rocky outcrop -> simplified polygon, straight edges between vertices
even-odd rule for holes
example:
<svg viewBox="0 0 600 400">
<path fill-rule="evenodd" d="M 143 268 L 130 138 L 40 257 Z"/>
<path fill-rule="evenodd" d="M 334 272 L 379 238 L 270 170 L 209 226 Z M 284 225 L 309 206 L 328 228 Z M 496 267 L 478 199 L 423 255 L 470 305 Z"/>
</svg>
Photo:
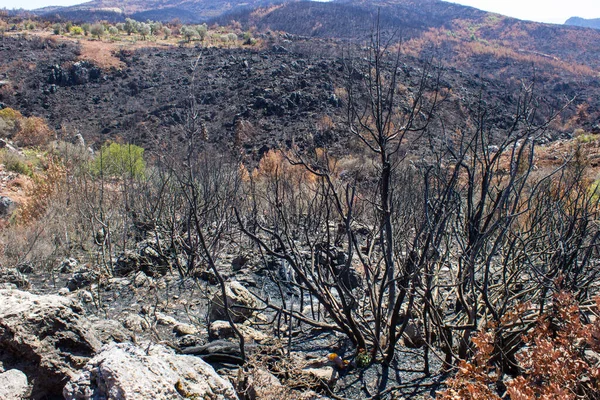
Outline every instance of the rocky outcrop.
<svg viewBox="0 0 600 400">
<path fill-rule="evenodd" d="M 20 288 L 29 288 L 30 284 L 26 276 L 25 276 L 15 268 L 4 269 L 0 268 L 0 283 L 5 284 L 11 284 L 15 286 L 13 287 Z"/>
<path fill-rule="evenodd" d="M 246 320 L 253 314 L 254 310 L 257 306 L 257 302 L 253 295 L 239 282 L 236 281 L 226 282 L 226 293 L 228 306 L 230 314 L 234 322 L 242 322 Z M 210 322 L 221 320 L 227 320 L 222 293 L 222 290 L 217 290 L 211 299 L 209 310 L 209 318 Z"/>
<path fill-rule="evenodd" d="M 93 283 L 97 282 L 98 278 L 98 274 L 94 271 L 86 267 L 83 267 L 73 273 L 72 277 L 68 281 L 66 287 L 71 291 L 75 291 L 82 288 L 90 286 Z"/>
<path fill-rule="evenodd" d="M 164 243 L 157 240 L 148 239 L 138 243 L 136 251 L 127 250 L 118 257 L 114 267 L 114 276 L 123 277 L 135 272 L 142 271 L 149 277 L 155 277 L 159 275 L 164 275 L 170 270 L 169 260 L 164 255 Z"/>
<path fill-rule="evenodd" d="M 24 373 L 16 369 L 13 369 L 0 374 L 0 399 L 5 400 L 20 400 L 27 397 L 30 390 L 27 377 Z"/>
<path fill-rule="evenodd" d="M 59 65 L 52 66 L 49 70 L 48 79 L 48 83 L 60 86 L 70 86 L 86 84 L 91 81 L 97 81 L 101 76 L 101 69 L 88 61 L 79 61 L 72 64 L 72 66 L 68 68 L 64 68 Z"/>
<path fill-rule="evenodd" d="M 66 400 L 104 399 L 108 400 L 127 399 L 183 399 L 190 398 L 222 400 L 237 398 L 234 388 L 229 382 L 217 375 L 213 368 L 197 357 L 181 355 L 177 355 L 163 346 L 152 346 L 143 348 L 130 344 L 111 344 L 104 347 L 101 352 L 86 365 L 82 373 L 66 384 L 63 393 Z"/>
<path fill-rule="evenodd" d="M 83 311 L 79 304 L 71 298 L 58 296 L 40 296 L 17 290 L 0 290 L 0 361 L 6 369 L 16 368 L 24 372 L 32 386 L 32 399 L 52 398 L 60 396 L 65 382 L 75 375 L 77 370 L 84 366 L 101 346 L 90 323 L 83 316 Z"/>
</svg>

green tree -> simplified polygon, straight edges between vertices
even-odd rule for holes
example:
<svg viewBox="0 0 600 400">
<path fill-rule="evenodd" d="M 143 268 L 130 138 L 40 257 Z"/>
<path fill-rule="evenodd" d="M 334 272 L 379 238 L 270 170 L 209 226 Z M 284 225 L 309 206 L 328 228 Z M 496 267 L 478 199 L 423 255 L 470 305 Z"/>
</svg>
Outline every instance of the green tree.
<svg viewBox="0 0 600 400">
<path fill-rule="evenodd" d="M 142 37 L 143 40 L 146 40 L 146 37 L 151 34 L 151 26 L 145 23 L 140 23 L 139 26 L 138 31 Z"/>
<path fill-rule="evenodd" d="M 153 35 L 156 36 L 163 30 L 163 26 L 161 22 L 158 21 L 154 22 L 149 21 L 148 23 L 150 27 L 152 36 Z"/>
<path fill-rule="evenodd" d="M 184 36 L 187 42 L 191 42 L 192 38 L 198 36 L 198 34 L 197 30 L 192 27 L 188 26 L 183 26 L 180 31 L 182 35 L 183 36 Z"/>
<path fill-rule="evenodd" d="M 105 32 L 105 29 L 103 25 L 101 24 L 95 24 L 91 26 L 90 32 L 93 36 L 97 36 L 98 39 L 101 39 Z"/>
<path fill-rule="evenodd" d="M 137 31 L 138 22 L 130 18 L 127 18 L 125 23 L 124 25 L 124 29 L 127 33 L 129 35 Z"/>
</svg>

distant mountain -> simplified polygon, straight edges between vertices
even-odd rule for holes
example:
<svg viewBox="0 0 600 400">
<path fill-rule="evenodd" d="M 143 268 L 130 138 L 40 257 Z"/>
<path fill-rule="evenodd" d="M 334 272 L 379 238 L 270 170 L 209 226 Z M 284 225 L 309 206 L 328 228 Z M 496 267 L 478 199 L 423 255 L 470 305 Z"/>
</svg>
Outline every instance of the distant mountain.
<svg viewBox="0 0 600 400">
<path fill-rule="evenodd" d="M 600 29 L 600 18 L 592 19 L 586 19 L 578 17 L 573 17 L 568 19 L 565 23 L 565 25 L 577 26 L 582 27 L 592 28 L 596 29 Z"/>
<path fill-rule="evenodd" d="M 166 22 L 176 19 L 186 23 L 194 23 L 203 22 L 209 19 L 217 17 L 225 13 L 272 4 L 276 0 L 93 0 L 82 4 L 66 7 L 47 7 L 32 11 L 38 15 L 50 18 L 58 18 L 66 20 L 75 20 L 88 21 L 107 20 L 112 22 L 121 21 L 128 17 L 140 20 L 152 19 Z"/>
<path fill-rule="evenodd" d="M 241 25 L 242 29 L 254 29 L 259 32 L 278 31 L 309 38 L 336 39 L 363 41 L 369 36 L 378 14 L 382 31 L 388 36 L 393 33 L 397 39 L 402 41 L 406 50 L 419 57 L 435 48 L 436 55 L 461 68 L 486 73 L 491 59 L 508 65 L 503 70 L 508 75 L 514 62 L 540 66 L 550 80 L 565 70 L 595 77 L 600 67 L 600 32 L 573 27 L 524 21 L 441 0 L 335 0 L 323 2 L 312 1 L 250 0 L 93 0 L 86 3 L 69 7 L 56 7 L 37 10 L 38 15 L 71 20 L 107 20 L 113 22 L 130 17 L 140 20 L 159 20 L 167 22 L 177 19 L 184 23 L 208 22 L 223 25 Z M 600 23 L 600 20 L 573 19 L 569 22 Z"/>
</svg>

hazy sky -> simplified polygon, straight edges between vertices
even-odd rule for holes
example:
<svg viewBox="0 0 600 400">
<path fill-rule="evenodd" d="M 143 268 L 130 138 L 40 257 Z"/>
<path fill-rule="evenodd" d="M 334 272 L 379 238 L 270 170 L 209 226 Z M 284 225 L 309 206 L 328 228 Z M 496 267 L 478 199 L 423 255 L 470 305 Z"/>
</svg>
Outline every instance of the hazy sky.
<svg viewBox="0 0 600 400">
<path fill-rule="evenodd" d="M 562 23 L 570 17 L 575 16 L 586 18 L 600 18 L 600 0 L 453 0 L 453 2 L 471 6 L 485 10 L 523 19 L 545 22 L 558 23 Z M 71 5 L 85 2 L 81 0 L 0 0 L 0 7 L 33 9 L 53 5 Z"/>
<path fill-rule="evenodd" d="M 575 16 L 586 18 L 600 18 L 600 0 L 453 0 L 453 2 L 471 6 L 488 11 L 523 19 L 543 22 L 558 23 L 563 23 L 569 18 Z"/>
<path fill-rule="evenodd" d="M 49 6 L 65 6 L 78 4 L 88 1 L 86 0 L 23 0 L 0 0 L 0 9 L 5 7 L 10 9 L 15 8 L 34 9 Z"/>
</svg>

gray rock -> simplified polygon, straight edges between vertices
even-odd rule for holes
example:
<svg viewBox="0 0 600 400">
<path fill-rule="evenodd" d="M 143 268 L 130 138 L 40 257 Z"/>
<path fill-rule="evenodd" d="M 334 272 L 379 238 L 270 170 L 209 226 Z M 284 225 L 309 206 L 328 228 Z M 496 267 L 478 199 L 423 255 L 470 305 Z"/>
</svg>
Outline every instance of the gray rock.
<svg viewBox="0 0 600 400">
<path fill-rule="evenodd" d="M 138 333 L 144 332 L 144 331 L 148 330 L 150 326 L 148 322 L 144 318 L 137 314 L 131 314 L 127 312 L 123 312 L 123 313 L 119 319 L 122 324 L 128 329 L 133 332 Z"/>
<path fill-rule="evenodd" d="M 221 339 L 230 338 L 235 336 L 234 331 L 228 321 L 222 321 L 218 320 L 220 321 L 215 321 L 210 324 L 208 331 L 209 339 Z"/>
<path fill-rule="evenodd" d="M 82 373 L 66 384 L 63 393 L 65 400 L 104 399 L 108 400 L 127 399 L 169 399 L 192 398 L 221 400 L 238 399 L 233 386 L 217 374 L 212 367 L 197 357 L 176 354 L 162 346 L 150 346 L 143 348 L 130 344 L 111 344 L 104 347 L 101 352 L 86 365 Z"/>
<path fill-rule="evenodd" d="M 28 279 L 16 269 L 11 268 L 9 269 L 0 269 L 0 283 L 4 283 L 13 284 L 18 288 L 23 289 L 29 288 L 30 284 Z"/>
<path fill-rule="evenodd" d="M 78 266 L 78 264 L 79 264 L 77 260 L 73 258 L 65 258 L 61 263 L 58 268 L 59 273 L 70 273 L 75 270 Z"/>
<path fill-rule="evenodd" d="M 84 318 L 81 306 L 72 298 L 53 295 L 40 296 L 17 290 L 0 290 L 0 361 L 6 369 L 16 368 L 24 372 L 33 384 L 32 393 L 33 399 L 59 397 L 65 382 L 75 375 L 77 370 L 83 367 L 101 346 L 89 321 Z"/>
<path fill-rule="evenodd" d="M 15 202 L 11 199 L 8 197 L 4 196 L 0 196 L 0 218 L 2 218 L 10 216 L 15 207 Z"/>
<path fill-rule="evenodd" d="M 423 324 L 421 320 L 416 318 L 411 318 L 408 323 L 404 332 L 403 339 L 404 345 L 409 348 L 420 348 L 424 346 L 426 342 L 425 340 Z"/>
<path fill-rule="evenodd" d="M 118 321 L 106 319 L 99 319 L 101 320 L 91 321 L 91 323 L 99 340 L 104 344 L 112 342 L 121 343 L 133 340 L 132 339 L 132 334 L 120 323 Z"/>
<path fill-rule="evenodd" d="M 179 336 L 193 335 L 197 333 L 198 329 L 193 325 L 189 324 L 185 324 L 181 323 L 174 326 L 173 330 L 176 335 Z"/>
<path fill-rule="evenodd" d="M 5 400 L 20 400 L 28 396 L 30 389 L 26 375 L 22 372 L 16 369 L 13 369 L 0 374 L 0 399 Z"/>
<path fill-rule="evenodd" d="M 66 287 L 71 291 L 76 291 L 76 290 L 90 286 L 93 283 L 97 281 L 98 275 L 93 271 L 87 268 L 82 268 L 77 270 L 68 281 Z"/>
<path fill-rule="evenodd" d="M 242 322 L 248 319 L 253 313 L 258 304 L 253 295 L 240 283 L 236 281 L 226 282 L 226 294 L 229 312 L 234 322 Z M 228 319 L 224 307 L 224 302 L 221 290 L 218 289 L 212 297 L 209 308 L 209 322 Z"/>
</svg>

